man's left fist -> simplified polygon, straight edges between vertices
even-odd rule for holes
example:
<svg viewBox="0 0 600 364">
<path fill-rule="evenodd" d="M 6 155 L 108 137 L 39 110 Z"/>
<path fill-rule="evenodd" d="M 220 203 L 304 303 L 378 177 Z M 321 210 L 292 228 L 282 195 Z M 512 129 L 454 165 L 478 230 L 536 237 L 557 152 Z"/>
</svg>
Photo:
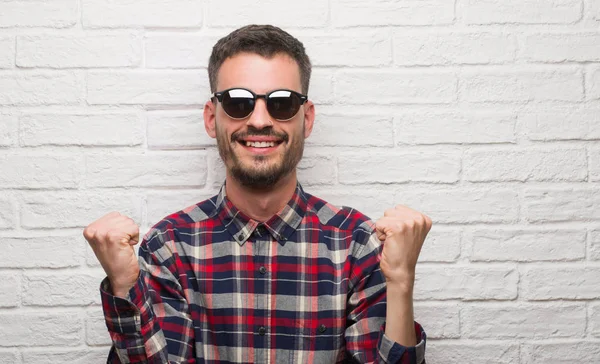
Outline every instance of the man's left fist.
<svg viewBox="0 0 600 364">
<path fill-rule="evenodd" d="M 383 249 L 381 257 L 380 266 L 385 277 L 388 283 L 395 282 L 408 285 L 408 287 L 412 289 L 414 282 L 416 264 L 423 244 L 426 237 L 432 226 L 432 222 L 429 217 L 419 212 L 402 205 L 397 205 L 396 207 L 385 211 L 384 216 L 376 222 L 375 229 L 377 236 L 383 243 Z"/>
</svg>

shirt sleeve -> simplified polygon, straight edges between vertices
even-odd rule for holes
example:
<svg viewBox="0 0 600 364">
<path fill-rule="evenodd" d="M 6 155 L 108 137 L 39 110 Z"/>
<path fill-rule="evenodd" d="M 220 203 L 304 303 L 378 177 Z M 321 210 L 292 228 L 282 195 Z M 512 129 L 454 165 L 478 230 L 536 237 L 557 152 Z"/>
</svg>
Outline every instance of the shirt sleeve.
<svg viewBox="0 0 600 364">
<path fill-rule="evenodd" d="M 423 364 L 425 355 L 426 335 L 420 324 L 415 321 L 415 328 L 417 345 L 413 347 L 402 346 L 388 338 L 385 334 L 386 302 L 386 290 L 385 279 L 379 267 L 379 256 L 382 246 L 378 239 L 374 235 L 370 235 L 362 239 L 367 241 L 363 244 L 357 243 L 351 258 L 353 262 L 350 276 L 349 298 L 347 308 L 347 327 L 345 332 L 347 356 L 355 362 L 362 363 L 389 363 L 412 364 Z"/>
<path fill-rule="evenodd" d="M 177 268 L 180 264 L 173 240 L 163 242 L 163 234 L 169 233 L 152 230 L 143 241 L 139 249 L 140 276 L 125 298 L 113 297 L 108 278 L 103 281 L 100 288 L 103 308 L 106 324 L 113 343 L 107 363 L 195 363 L 193 326 L 187 303 L 178 277 Z"/>
</svg>

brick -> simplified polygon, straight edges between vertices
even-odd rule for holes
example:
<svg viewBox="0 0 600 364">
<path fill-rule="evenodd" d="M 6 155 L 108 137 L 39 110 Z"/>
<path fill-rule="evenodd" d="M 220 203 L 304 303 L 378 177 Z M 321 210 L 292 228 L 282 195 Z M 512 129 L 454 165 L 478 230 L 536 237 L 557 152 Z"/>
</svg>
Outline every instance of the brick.
<svg viewBox="0 0 600 364">
<path fill-rule="evenodd" d="M 13 114 L 0 112 L 0 147 L 5 147 L 14 145 L 16 138 L 18 134 L 18 121 L 17 116 Z"/>
<path fill-rule="evenodd" d="M 21 358 L 20 354 L 16 351 L 13 350 L 9 351 L 0 350 L 0 363 L 20 364 L 21 362 Z"/>
<path fill-rule="evenodd" d="M 600 148 L 591 148 L 589 151 L 589 166 L 590 180 L 593 181 L 600 181 Z"/>
<path fill-rule="evenodd" d="M 0 229 L 5 229 L 14 228 L 16 224 L 16 211 L 15 206 L 13 202 L 10 198 L 6 197 L 0 196 Z"/>
<path fill-rule="evenodd" d="M 453 183 L 459 180 L 461 157 L 459 153 L 451 151 L 445 152 L 429 151 L 431 152 L 409 152 L 403 153 L 391 152 L 372 154 L 368 156 L 369 163 L 364 164 L 365 154 L 351 154 L 340 156 L 338 164 L 340 182 L 346 184 L 379 183 L 401 183 L 411 181 L 441 183 Z"/>
<path fill-rule="evenodd" d="M 202 10 L 202 1 L 198 0 L 178 0 L 174 1 L 156 0 L 132 0 L 124 2 L 117 2 L 110 0 L 82 0 L 82 22 L 84 27 L 90 27 L 94 28 L 101 27 L 115 28 L 150 27 L 197 27 L 201 26 L 203 17 Z"/>
<path fill-rule="evenodd" d="M 209 97 L 208 78 L 196 71 L 152 71 L 142 70 L 136 71 L 89 72 L 88 76 L 87 101 L 91 104 L 124 104 L 129 105 L 144 104 L 173 105 L 190 105 L 202 103 Z"/>
<path fill-rule="evenodd" d="M 204 191 L 196 190 L 190 191 L 186 190 L 180 191 L 179 190 L 175 192 L 165 191 L 148 193 L 147 198 L 147 221 L 152 225 L 156 224 L 162 219 L 167 216 L 196 204 L 215 195 L 219 191 Z"/>
<path fill-rule="evenodd" d="M 554 266 L 532 267 L 523 271 L 521 283 L 521 295 L 525 298 L 529 300 L 579 299 L 595 299 L 600 298 L 600 268 L 580 266 Z M 572 278 L 577 276 L 577 280 Z"/>
<path fill-rule="evenodd" d="M 500 143 L 516 143 L 515 126 L 516 117 L 513 113 L 501 112 L 477 111 L 458 111 L 442 112 L 429 110 L 421 111 L 405 111 L 394 117 L 394 132 L 399 145 L 408 144 L 468 144 L 479 143 L 483 144 Z"/>
<path fill-rule="evenodd" d="M 529 61 L 552 62 L 577 62 L 600 61 L 600 50 L 598 46 L 600 43 L 600 33 L 584 32 L 586 33 L 576 33 L 554 32 L 552 33 L 529 34 L 524 37 L 524 44 L 520 52 L 520 57 Z"/>
<path fill-rule="evenodd" d="M 513 261 L 524 262 L 547 261 L 567 261 L 580 260 L 585 257 L 586 237 L 585 231 L 566 229 L 544 229 L 528 230 L 516 228 L 494 228 L 478 228 L 471 231 L 467 231 L 464 236 L 465 243 L 471 247 L 470 261 Z"/>
<path fill-rule="evenodd" d="M 220 188 L 223 184 L 226 178 L 226 168 L 216 148 L 208 150 L 208 161 L 207 159 L 208 166 L 208 170 L 212 172 L 208 176 L 207 186 L 212 186 L 216 189 Z"/>
<path fill-rule="evenodd" d="M 149 111 L 147 114 L 147 139 L 148 147 L 154 149 L 180 149 L 199 148 L 216 146 L 216 141 L 207 134 L 205 130 L 202 111 L 160 111 Z"/>
<path fill-rule="evenodd" d="M 0 273 L 0 292 L 2 292 L 2 295 L 0 295 L 0 307 L 15 307 L 19 305 L 21 296 L 20 281 L 19 277 L 15 274 L 5 273 Z"/>
<path fill-rule="evenodd" d="M 75 25 L 79 19 L 78 0 L 67 0 L 37 1 L 5 1 L 0 4 L 0 28 L 13 27 L 45 27 L 62 28 L 71 27 Z"/>
<path fill-rule="evenodd" d="M 4 188 L 74 188 L 78 186 L 83 170 L 83 160 L 80 156 L 58 155 L 47 156 L 35 155 L 20 155 L 12 153 L 0 154 L 0 170 L 4 171 L 0 175 L 0 185 Z"/>
<path fill-rule="evenodd" d="M 35 273 L 25 274 L 23 282 L 23 304 L 30 306 L 79 306 L 93 304 L 100 304 L 100 296 L 98 292 L 100 283 L 104 276 L 104 272 L 94 275 L 71 272 L 69 273 L 51 274 L 45 273 L 41 274 Z"/>
<path fill-rule="evenodd" d="M 594 230 L 589 232 L 590 240 L 589 258 L 593 260 L 600 260 L 600 230 Z"/>
<path fill-rule="evenodd" d="M 17 41 L 17 66 L 22 67 L 40 67 L 61 68 L 84 67 L 130 67 L 140 65 L 142 56 L 142 41 L 140 37 L 130 33 L 106 34 L 86 33 L 66 36 L 50 36 L 46 35 L 32 36 L 18 36 Z"/>
<path fill-rule="evenodd" d="M 460 338 L 459 309 L 458 304 L 452 304 L 448 305 L 436 303 L 416 303 L 414 310 L 415 314 L 415 320 L 420 323 L 423 327 L 426 327 L 428 339 L 457 338 Z"/>
<path fill-rule="evenodd" d="M 509 71 L 504 68 L 500 69 L 483 69 L 476 71 L 466 71 L 461 75 L 459 83 L 459 91 L 460 99 L 469 102 L 492 102 L 496 101 L 505 102 L 550 101 L 579 101 L 583 99 L 583 85 L 581 72 L 575 69 L 550 69 Z"/>
<path fill-rule="evenodd" d="M 77 364 L 81 364 L 100 363 L 105 362 L 108 356 L 109 348 L 86 348 L 84 349 L 75 349 L 71 350 L 57 349 L 29 349 L 23 350 L 23 364 L 30 364 L 41 363 L 52 364 L 68 363 Z"/>
<path fill-rule="evenodd" d="M 83 236 L 75 236 L 71 235 L 59 236 L 46 235 L 35 237 L 30 234 L 26 237 L 5 237 L 0 240 L 0 249 L 12 258 L 0 261 L 0 268 L 55 268 L 76 267 L 81 265 L 84 257 L 84 240 Z"/>
<path fill-rule="evenodd" d="M 586 77 L 586 96 L 588 100 L 596 100 L 600 99 L 600 67 L 590 67 L 589 71 Z"/>
<path fill-rule="evenodd" d="M 340 147 L 338 146 L 375 147 L 392 147 L 394 144 L 394 136 L 392 132 L 392 122 L 389 117 L 373 115 L 330 114 L 322 114 L 317 111 L 317 114 L 312 133 L 306 141 L 307 145 Z"/>
<path fill-rule="evenodd" d="M 25 146 L 43 146 L 47 145 L 70 146 L 130 146 L 141 145 L 144 139 L 142 128 L 142 121 L 140 115 L 130 112 L 122 112 L 118 113 L 112 112 L 105 113 L 87 112 L 77 113 L 24 113 L 20 118 L 20 127 L 19 131 L 20 145 Z"/>
<path fill-rule="evenodd" d="M 41 105 L 64 104 L 74 104 L 79 102 L 82 98 L 82 84 L 77 74 L 73 72 L 61 72 L 22 72 L 0 73 L 0 105 Z"/>
<path fill-rule="evenodd" d="M 579 108 L 562 110 L 558 109 L 550 110 L 546 109 L 534 112 L 524 112 L 519 114 L 518 118 L 524 127 L 526 136 L 531 140 L 542 141 L 565 140 L 600 140 L 600 109 Z"/>
<path fill-rule="evenodd" d="M 516 298 L 519 275 L 515 269 L 507 268 L 480 268 L 448 266 L 417 266 L 414 300 L 444 300 L 455 299 L 468 301 L 473 300 L 512 300 Z"/>
<path fill-rule="evenodd" d="M 107 190 L 101 191 L 87 191 L 83 192 L 77 191 L 33 192 L 23 196 L 23 203 L 21 207 L 21 226 L 28 228 L 77 228 L 84 227 L 108 213 L 112 211 L 118 211 L 138 222 L 141 221 L 141 196 L 133 192 L 122 192 Z"/>
<path fill-rule="evenodd" d="M 492 64 L 500 64 L 514 61 L 516 48 L 516 38 L 512 35 L 500 33 L 476 32 L 466 32 L 431 30 L 408 31 L 401 30 L 394 33 L 394 64 L 402 66 L 409 66 L 420 65 L 424 66 L 435 65 Z"/>
<path fill-rule="evenodd" d="M 427 346 L 427 363 L 438 364 L 454 364 L 477 363 L 513 364 L 519 362 L 519 344 L 512 342 L 496 342 L 465 340 L 458 341 L 454 340 L 443 341 L 443 340 Z"/>
<path fill-rule="evenodd" d="M 472 339 L 515 339 L 519 338 L 536 339 L 565 338 L 582 337 L 585 331 L 586 323 L 586 312 L 584 304 L 534 304 L 510 303 L 505 302 L 497 305 L 488 303 L 482 304 L 472 304 L 461 308 L 461 329 L 464 337 Z"/>
<path fill-rule="evenodd" d="M 152 34 L 146 36 L 144 48 L 145 54 L 145 68 L 206 68 L 213 47 L 220 37 L 191 34 Z"/>
<path fill-rule="evenodd" d="M 265 0 L 261 1 L 260 6 L 250 6 L 245 2 L 238 0 L 210 0 L 207 4 L 207 22 L 210 27 L 214 26 L 218 27 L 223 26 L 232 26 L 236 27 L 248 24 L 272 24 L 275 19 L 274 25 L 284 28 L 295 27 L 318 27 L 327 25 L 328 21 L 329 8 L 328 3 L 318 0 L 307 0 L 300 6 L 294 6 L 290 9 L 290 4 L 275 0 Z M 274 13 L 277 17 L 272 17 Z"/>
<path fill-rule="evenodd" d="M 314 66 L 378 66 L 389 65 L 392 60 L 392 47 L 390 39 L 388 35 L 380 32 L 369 32 L 351 33 L 345 32 L 340 34 L 327 34 L 299 37 L 306 49 L 307 54 L 310 56 L 311 62 Z"/>
<path fill-rule="evenodd" d="M 581 17 L 582 4 L 580 0 L 559 0 L 548 3 L 541 4 L 539 0 L 460 0 L 457 4 L 457 17 L 467 24 L 567 24 L 577 22 Z"/>
<path fill-rule="evenodd" d="M 532 343 L 524 343 L 522 347 L 521 363 L 526 364 L 540 364 L 553 362 L 555 363 L 568 361 L 584 363 L 592 363 L 596 361 L 600 358 L 600 341 L 589 341 L 570 342 Z M 564 355 L 568 352 L 568 358 Z"/>
<path fill-rule="evenodd" d="M 457 80 L 455 75 L 447 72 L 417 71 L 407 70 L 397 71 L 355 71 L 341 71 L 336 74 L 336 85 L 335 90 L 336 98 L 339 102 L 362 104 L 417 103 L 442 104 L 454 102 L 457 96 Z"/>
<path fill-rule="evenodd" d="M 434 25 L 451 24 L 454 20 L 454 4 L 451 2 L 440 0 L 408 1 L 398 2 L 391 1 L 379 2 L 371 2 L 367 3 L 359 0 L 333 0 L 331 6 L 331 15 L 333 25 L 339 27 L 367 26 L 420 25 Z"/>
<path fill-rule="evenodd" d="M 82 343 L 82 321 L 80 315 L 72 310 L 60 313 L 54 312 L 51 313 L 47 312 L 39 313 L 35 312 L 19 313 L 14 312 L 4 313 L 0 313 L 0 347 L 11 347 L 30 346 L 34 344 L 37 346 L 76 346 Z"/>
<path fill-rule="evenodd" d="M 335 71 L 328 69 L 313 69 L 311 76 L 309 92 L 308 94 L 309 100 L 313 101 L 316 105 L 333 103 L 334 99 L 333 72 Z"/>
<path fill-rule="evenodd" d="M 303 186 L 316 185 L 331 185 L 337 183 L 337 174 L 336 167 L 337 161 L 334 157 L 323 155 L 311 155 L 309 156 L 305 155 L 298 165 L 298 179 L 302 184 Z"/>
<path fill-rule="evenodd" d="M 523 203 L 522 214 L 528 222 L 533 222 L 585 221 L 596 220 L 600 219 L 600 194 L 597 193 L 597 188 L 576 188 L 533 188 L 525 189 L 523 196 Z"/>
<path fill-rule="evenodd" d="M 593 337 L 600 338 L 600 303 L 590 303 L 589 308 L 588 321 L 589 325 L 588 327 L 588 331 Z"/>
<path fill-rule="evenodd" d="M 2 36 L 0 39 L 0 68 L 13 68 L 15 64 L 15 38 L 13 37 Z"/>
<path fill-rule="evenodd" d="M 513 222 L 517 221 L 519 202 L 517 192 L 512 189 L 497 188 L 491 189 L 487 187 L 483 189 L 464 189 L 460 188 L 436 190 L 429 189 L 424 191 L 420 191 L 412 189 L 406 189 L 395 194 L 393 201 L 406 205 L 429 216 L 436 223 L 468 223 L 479 222 L 486 223 Z M 390 205 L 387 202 L 384 206 Z"/>
<path fill-rule="evenodd" d="M 428 234 L 419 256 L 419 262 L 453 262 L 457 260 L 461 253 L 461 243 L 460 232 L 456 230 L 449 230 L 445 228 L 438 227 L 434 225 Z"/>
<path fill-rule="evenodd" d="M 103 311 L 101 307 L 95 307 L 87 311 L 85 316 L 86 324 L 86 343 L 91 346 L 106 345 L 111 345 L 112 341 L 106 327 L 105 319 Z"/>
<path fill-rule="evenodd" d="M 493 149 L 488 148 L 480 150 L 468 150 L 463 157 L 463 176 L 467 181 L 476 182 L 507 181 L 518 181 L 522 182 L 533 181 L 585 181 L 587 177 L 587 158 L 585 149 L 536 149 L 532 148 L 522 149 Z"/>
<path fill-rule="evenodd" d="M 196 152 L 160 152 L 162 153 L 134 154 L 90 155 L 86 161 L 87 169 L 85 179 L 87 186 L 100 187 L 132 187 L 181 186 L 202 186 L 206 183 L 207 167 L 205 154 Z"/>
</svg>

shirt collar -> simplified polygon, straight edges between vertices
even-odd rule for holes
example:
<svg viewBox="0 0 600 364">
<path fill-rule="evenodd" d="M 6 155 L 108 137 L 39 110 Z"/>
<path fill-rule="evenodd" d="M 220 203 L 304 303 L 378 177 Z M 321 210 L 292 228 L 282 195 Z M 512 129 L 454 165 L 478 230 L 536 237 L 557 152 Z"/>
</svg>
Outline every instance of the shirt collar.
<svg viewBox="0 0 600 364">
<path fill-rule="evenodd" d="M 283 246 L 300 224 L 305 214 L 307 207 L 307 198 L 300 184 L 298 182 L 295 191 L 293 195 L 283 209 L 262 224 L 272 236 Z M 227 198 L 225 190 L 225 185 L 224 183 L 217 196 L 216 205 L 218 216 L 235 241 L 241 246 L 245 243 L 255 230 L 261 223 L 249 217 L 235 207 L 231 201 Z"/>
</svg>

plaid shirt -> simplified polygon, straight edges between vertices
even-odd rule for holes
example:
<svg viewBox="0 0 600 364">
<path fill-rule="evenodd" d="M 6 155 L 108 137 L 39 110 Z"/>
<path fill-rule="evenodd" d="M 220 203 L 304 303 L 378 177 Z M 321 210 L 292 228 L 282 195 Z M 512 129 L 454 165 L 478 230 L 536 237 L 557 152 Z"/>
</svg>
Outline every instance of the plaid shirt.
<svg viewBox="0 0 600 364">
<path fill-rule="evenodd" d="M 404 347 L 390 340 L 385 334 L 386 299 L 385 280 L 379 268 L 380 242 L 373 233 L 373 223 L 363 214 L 348 208 L 338 208 L 304 192 L 298 183 L 295 193 L 283 210 L 266 222 L 261 223 L 247 217 L 226 198 L 224 186 L 218 195 L 166 217 L 146 234 L 139 249 L 140 277 L 125 299 L 111 296 L 108 279 L 103 281 L 101 291 L 106 323 L 113 342 L 108 363 L 329 363 L 342 362 L 421 363 L 424 357 L 426 335 L 419 324 L 415 323 L 418 346 Z"/>
</svg>

